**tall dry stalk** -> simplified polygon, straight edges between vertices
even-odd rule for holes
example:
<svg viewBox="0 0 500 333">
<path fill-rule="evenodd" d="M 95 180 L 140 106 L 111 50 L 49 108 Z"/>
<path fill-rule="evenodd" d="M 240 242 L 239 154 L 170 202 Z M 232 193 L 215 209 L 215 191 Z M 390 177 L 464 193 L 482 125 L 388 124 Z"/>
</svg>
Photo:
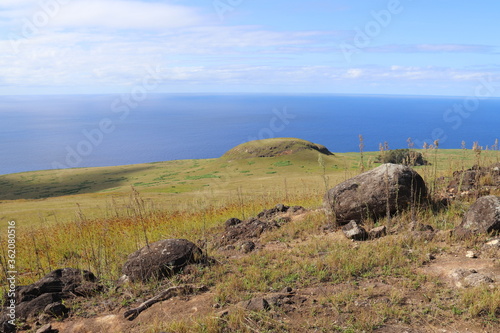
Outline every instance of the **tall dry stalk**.
<svg viewBox="0 0 500 333">
<path fill-rule="evenodd" d="M 238 186 L 237 191 L 237 196 L 239 205 L 241 210 L 241 214 L 244 220 L 246 218 L 245 213 L 245 209 L 244 200 L 242 192 L 242 190 L 241 186 Z"/>
<path fill-rule="evenodd" d="M 389 178 L 388 165 L 386 165 L 385 171 L 385 175 L 386 195 L 386 209 L 387 227 L 390 228 L 391 226 L 391 221 L 390 200 L 390 189 Z M 381 151 L 382 156 L 382 160 L 385 161 L 386 159 L 386 155 L 389 150 L 389 146 L 387 141 L 385 141 L 383 145 L 379 143 L 379 148 Z"/>
<path fill-rule="evenodd" d="M 493 147 L 493 150 L 496 151 L 496 163 L 499 163 L 500 156 L 499 151 L 499 139 L 497 139 L 499 138 L 495 139 L 495 143 Z"/>
<path fill-rule="evenodd" d="M 364 158 L 363 153 L 365 145 L 364 144 L 364 139 L 362 135 L 360 133 L 359 137 L 359 141 L 360 157 L 360 171 L 362 174 L 365 170 L 364 162 Z"/>
<path fill-rule="evenodd" d="M 149 240 L 147 234 L 147 228 L 145 220 L 145 205 L 144 201 L 140 196 L 139 192 L 132 186 L 132 192 L 130 196 L 130 200 L 131 204 L 130 206 L 133 214 L 132 215 L 135 221 L 140 223 L 145 241 L 147 246 L 149 247 Z"/>
<path fill-rule="evenodd" d="M 47 260 L 49 271 L 53 271 L 52 270 L 51 261 L 52 263 L 50 252 L 51 254 L 49 243 L 47 237 L 46 230 L 47 229 L 43 226 L 47 224 L 47 222 L 39 213 L 40 225 L 40 229 L 42 234 L 44 249 L 46 250 L 42 252 L 44 252 Z"/>
<path fill-rule="evenodd" d="M 479 168 L 481 165 L 481 156 L 482 148 L 477 141 L 473 143 L 473 146 L 472 150 L 474 151 L 475 157 L 475 165 Z"/>
<path fill-rule="evenodd" d="M 481 156 L 482 148 L 477 141 L 473 143 L 473 147 L 472 150 L 474 151 L 475 157 L 476 172 L 475 173 L 475 195 L 476 199 L 479 197 L 480 187 L 481 160 Z"/>
<path fill-rule="evenodd" d="M 39 254 L 40 250 L 38 247 L 37 242 L 34 231 L 32 231 L 30 232 L 30 236 L 32 243 L 32 249 L 34 252 L 36 260 L 36 268 L 37 274 L 39 277 L 43 277 L 41 276 L 45 275 L 45 271 L 41 262 Z"/>
<path fill-rule="evenodd" d="M 439 145 L 439 140 L 435 140 L 433 146 L 432 146 L 434 150 L 434 157 L 433 176 L 432 196 L 433 197 L 435 197 L 437 184 L 437 160 Z"/>
<path fill-rule="evenodd" d="M 326 165 L 322 154 L 318 154 L 318 162 L 321 168 L 322 172 L 322 177 L 325 188 L 325 192 L 329 190 L 329 178 L 326 174 Z"/>
<path fill-rule="evenodd" d="M 8 277 L 7 272 L 9 271 L 8 266 L 7 264 L 9 259 L 8 260 L 7 250 L 6 252 L 8 242 L 6 237 L 6 239 L 5 243 L 1 234 L 0 235 L 0 252 L 1 250 L 0 257 L 0 266 L 1 266 L 4 277 L 1 281 L 8 281 L 6 280 Z"/>
<path fill-rule="evenodd" d="M 386 195 L 386 208 L 387 224 L 387 228 L 390 228 L 391 226 L 391 220 L 390 201 L 390 189 L 389 178 L 388 165 L 386 165 L 385 172 Z"/>
<path fill-rule="evenodd" d="M 412 173 L 411 185 L 410 190 L 411 199 L 410 202 L 411 218 L 412 222 L 416 222 L 416 201 L 417 195 L 416 195 L 414 186 L 415 182 L 415 175 Z M 417 154 L 417 153 L 412 150 L 414 148 L 414 144 L 410 136 L 407 140 L 409 150 L 408 161 L 408 165 L 412 166 L 416 164 Z"/>
</svg>

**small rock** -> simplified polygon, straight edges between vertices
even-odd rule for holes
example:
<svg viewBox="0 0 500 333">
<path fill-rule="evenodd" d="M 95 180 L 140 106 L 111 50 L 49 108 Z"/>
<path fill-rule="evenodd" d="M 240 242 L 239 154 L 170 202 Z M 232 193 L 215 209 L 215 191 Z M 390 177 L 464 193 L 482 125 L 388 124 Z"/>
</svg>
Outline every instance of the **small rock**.
<svg viewBox="0 0 500 333">
<path fill-rule="evenodd" d="M 494 281 L 490 278 L 489 277 L 482 274 L 476 273 L 474 273 L 469 275 L 464 278 L 464 283 L 468 286 L 476 287 L 481 285 L 493 283 Z"/>
<path fill-rule="evenodd" d="M 500 239 L 495 239 L 493 240 L 492 240 L 485 244 L 488 246 L 499 247 L 500 247 Z"/>
<path fill-rule="evenodd" d="M 477 258 L 477 256 L 474 251 L 467 251 L 466 256 L 468 258 Z"/>
<path fill-rule="evenodd" d="M 462 279 L 469 275 L 476 273 L 477 273 L 477 271 L 473 269 L 465 269 L 459 268 L 461 269 L 456 269 L 454 270 L 449 274 L 451 278 L 455 279 L 456 280 Z"/>
<path fill-rule="evenodd" d="M 289 207 L 288 207 L 283 204 L 279 204 L 277 205 L 276 206 L 276 210 L 279 212 L 285 212 L 287 211 Z"/>
<path fill-rule="evenodd" d="M 301 213 L 307 210 L 304 207 L 300 206 L 293 206 L 291 207 L 290 207 L 288 211 L 295 214 L 296 213 Z"/>
<path fill-rule="evenodd" d="M 427 253 L 426 256 L 429 261 L 434 260 L 437 258 L 432 254 L 431 253 Z"/>
<path fill-rule="evenodd" d="M 217 319 L 218 318 L 222 318 L 225 317 L 229 315 L 229 310 L 227 309 L 222 311 L 221 311 L 216 314 Z"/>
<path fill-rule="evenodd" d="M 256 245 L 255 244 L 255 243 L 251 241 L 247 241 L 247 242 L 242 243 L 240 247 L 241 251 L 245 253 L 248 253 L 254 250 Z"/>
<path fill-rule="evenodd" d="M 374 239 L 379 238 L 386 236 L 387 232 L 386 226 L 381 226 L 374 228 L 369 231 L 369 235 L 370 239 Z"/>
<path fill-rule="evenodd" d="M 45 313 L 55 318 L 65 317 L 69 312 L 69 310 L 66 306 L 59 302 L 55 302 L 50 304 L 49 304 L 45 307 L 44 312 Z"/>
<path fill-rule="evenodd" d="M 242 221 L 240 219 L 236 218 L 232 218 L 228 219 L 225 223 L 225 227 L 228 228 L 232 226 L 234 226 L 240 224 Z"/>
<path fill-rule="evenodd" d="M 48 324 L 44 325 L 37 330 L 36 333 L 58 333 L 59 331 L 55 329 L 52 329 L 52 328 L 51 324 Z"/>
<path fill-rule="evenodd" d="M 341 228 L 344 234 L 348 239 L 362 241 L 367 239 L 368 238 L 368 234 L 364 228 L 362 226 L 358 225 L 356 221 L 353 220 Z"/>
<path fill-rule="evenodd" d="M 237 304 L 237 306 L 250 311 L 266 311 L 270 309 L 270 306 L 267 300 L 263 298 L 255 298 L 250 300 L 241 302 Z"/>
<path fill-rule="evenodd" d="M 285 294 L 292 293 L 293 289 L 290 287 L 286 287 L 282 289 L 281 292 L 281 293 Z"/>
<path fill-rule="evenodd" d="M 494 281 L 489 277 L 479 273 L 473 269 L 456 269 L 450 273 L 450 277 L 456 280 L 456 286 L 459 287 L 480 286 L 480 285 L 493 283 Z"/>
</svg>

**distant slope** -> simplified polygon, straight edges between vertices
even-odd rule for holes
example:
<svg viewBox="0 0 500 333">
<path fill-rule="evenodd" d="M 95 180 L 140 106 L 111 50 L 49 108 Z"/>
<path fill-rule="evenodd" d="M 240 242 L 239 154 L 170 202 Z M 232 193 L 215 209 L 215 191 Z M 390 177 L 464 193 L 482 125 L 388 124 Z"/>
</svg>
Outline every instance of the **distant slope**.
<svg viewBox="0 0 500 333">
<path fill-rule="evenodd" d="M 223 155 L 222 158 L 233 159 L 233 160 L 255 158 L 262 157 L 275 157 L 287 155 L 292 155 L 302 151 L 312 151 L 316 153 L 320 153 L 328 156 L 333 155 L 325 146 L 300 139 L 294 138 L 274 138 L 272 139 L 268 139 L 246 142 L 230 150 Z"/>
</svg>

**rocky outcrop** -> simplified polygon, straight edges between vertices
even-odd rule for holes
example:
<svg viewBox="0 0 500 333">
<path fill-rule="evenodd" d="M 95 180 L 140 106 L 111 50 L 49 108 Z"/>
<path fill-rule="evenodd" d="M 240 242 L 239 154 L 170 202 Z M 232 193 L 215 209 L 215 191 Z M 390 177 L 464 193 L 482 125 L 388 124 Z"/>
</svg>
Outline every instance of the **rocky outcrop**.
<svg viewBox="0 0 500 333">
<path fill-rule="evenodd" d="M 478 195 L 476 196 L 494 194 L 495 189 L 497 192 L 500 188 L 500 163 L 499 163 L 486 167 L 474 166 L 469 169 L 461 171 L 454 171 L 452 178 L 447 187 L 447 192 L 452 197 L 469 196 Z"/>
<path fill-rule="evenodd" d="M 469 209 L 466 213 L 461 224 L 455 230 L 455 234 L 460 237 L 465 237 L 471 234 L 479 234 L 500 233 L 500 197 L 496 196 L 486 196 L 478 199 Z"/>
<path fill-rule="evenodd" d="M 243 221 L 237 218 L 230 218 L 224 223 L 225 229 L 223 233 L 217 236 L 215 241 L 216 247 L 226 247 L 226 249 L 233 249 L 237 246 L 245 253 L 253 251 L 256 247 L 255 241 L 265 232 L 271 230 L 279 228 L 284 224 L 290 222 L 292 216 L 304 213 L 306 209 L 300 206 L 288 206 L 279 204 L 272 208 L 264 210 L 255 217 L 249 218 Z"/>
<path fill-rule="evenodd" d="M 378 218 L 386 215 L 388 210 L 391 215 L 408 207 L 412 201 L 416 204 L 420 204 L 425 200 L 427 193 L 425 182 L 419 174 L 409 167 L 395 164 L 384 164 L 376 168 L 352 178 L 338 185 L 326 193 L 324 200 L 325 207 L 331 214 L 335 216 L 337 223 L 344 224 L 354 220 L 359 222 L 368 217 Z"/>
<path fill-rule="evenodd" d="M 71 268 L 65 268 L 56 270 L 48 274 L 38 281 L 30 285 L 24 286 L 20 286 L 16 288 L 16 318 L 23 321 L 35 318 L 39 315 L 43 315 L 47 318 L 62 317 L 66 316 L 70 310 L 62 304 L 64 299 L 68 299 L 80 296 L 85 297 L 89 297 L 102 290 L 102 286 L 97 283 L 97 279 L 94 274 L 88 271 Z M 4 331 L 9 331 L 7 323 L 2 323 Z"/>
<path fill-rule="evenodd" d="M 201 249 L 193 243 L 184 239 L 164 239 L 148 245 L 129 255 L 127 262 L 123 266 L 122 272 L 129 280 L 133 282 L 137 281 L 146 282 L 152 279 L 159 279 L 168 277 L 178 272 L 187 265 L 193 263 L 198 263 L 203 261 L 203 255 Z"/>
</svg>

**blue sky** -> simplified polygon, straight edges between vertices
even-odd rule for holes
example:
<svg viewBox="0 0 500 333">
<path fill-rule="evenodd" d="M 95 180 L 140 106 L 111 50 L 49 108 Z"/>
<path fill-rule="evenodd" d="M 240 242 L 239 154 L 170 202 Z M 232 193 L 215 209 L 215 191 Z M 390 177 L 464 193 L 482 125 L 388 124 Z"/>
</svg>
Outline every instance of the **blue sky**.
<svg viewBox="0 0 500 333">
<path fill-rule="evenodd" d="M 2 0 L 0 7 L 0 94 L 126 93 L 149 82 L 146 91 L 158 93 L 310 93 L 435 95 L 471 96 L 480 82 L 489 81 L 491 96 L 500 97 L 500 40 L 498 22 L 500 2 L 496 0 L 472 1 L 440 0 L 308 0 L 22 0 Z"/>
</svg>

